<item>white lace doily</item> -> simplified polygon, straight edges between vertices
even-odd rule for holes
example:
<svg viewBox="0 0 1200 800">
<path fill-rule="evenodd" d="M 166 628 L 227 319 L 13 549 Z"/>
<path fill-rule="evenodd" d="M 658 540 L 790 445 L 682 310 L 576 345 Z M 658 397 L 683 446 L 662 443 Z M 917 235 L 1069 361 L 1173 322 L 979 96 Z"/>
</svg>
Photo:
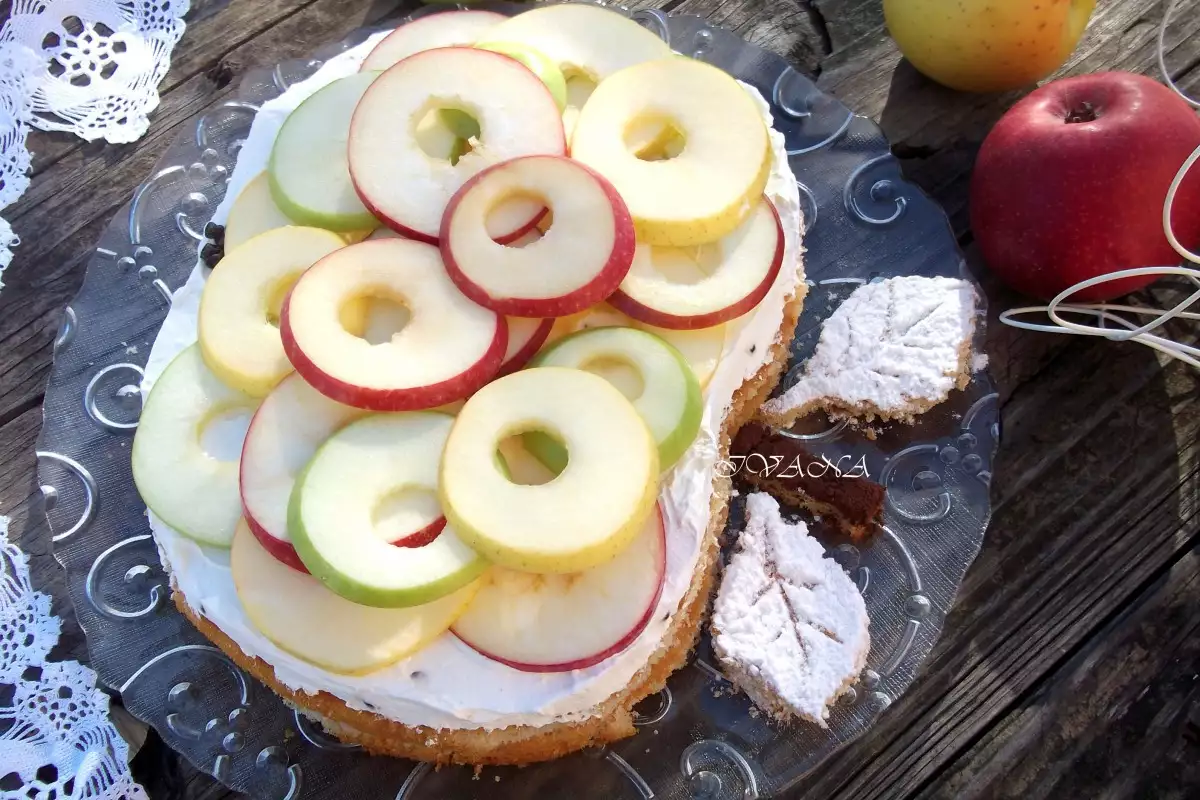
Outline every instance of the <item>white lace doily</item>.
<svg viewBox="0 0 1200 800">
<path fill-rule="evenodd" d="M 0 211 L 17 200 L 28 186 L 30 159 L 25 143 L 28 127 L 73 133 L 89 141 L 102 138 L 115 144 L 138 140 L 148 129 L 148 114 L 159 104 L 158 86 L 168 70 L 173 48 L 183 34 L 190 0 L 13 0 L 11 11 L 0 32 Z M 0 288 L 3 271 L 12 258 L 11 247 L 19 243 L 7 223 L 0 219 Z"/>
<path fill-rule="evenodd" d="M 127 764 L 128 746 L 109 720 L 109 697 L 96 686 L 96 673 L 75 661 L 51 662 L 45 661 L 58 640 L 61 622 L 51 614 L 49 597 L 32 589 L 26 555 L 8 540 L 8 520 L 0 516 L 0 699 L 0 755 L 0 800 L 66 800 L 70 798 L 99 798 L 103 800 L 140 800 L 148 796 L 131 778 Z"/>
</svg>

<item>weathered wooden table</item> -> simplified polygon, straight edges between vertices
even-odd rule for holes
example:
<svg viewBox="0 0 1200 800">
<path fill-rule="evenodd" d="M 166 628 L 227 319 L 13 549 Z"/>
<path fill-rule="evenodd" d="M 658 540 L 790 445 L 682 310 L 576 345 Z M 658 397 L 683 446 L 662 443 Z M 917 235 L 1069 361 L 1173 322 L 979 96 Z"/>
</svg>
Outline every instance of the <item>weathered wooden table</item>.
<svg viewBox="0 0 1200 800">
<path fill-rule="evenodd" d="M 968 178 L 975 153 L 990 126 L 1019 95 L 964 96 L 933 85 L 902 61 L 882 26 L 881 0 L 644 0 L 634 3 L 701 15 L 785 56 L 853 109 L 880 120 L 907 175 L 941 202 L 985 287 L 993 309 L 987 350 L 1002 397 L 1004 436 L 993 485 L 991 529 L 923 675 L 869 733 L 820 767 L 795 795 L 822 798 L 979 797 L 1195 798 L 1200 793 L 1200 375 L 1176 362 L 1164 367 L 1148 348 L 1013 331 L 994 322 L 996 312 L 1019 302 L 991 279 L 974 254 L 966 211 Z M 136 144 L 117 146 L 37 133 L 29 141 L 35 155 L 32 187 L 6 215 L 23 239 L 0 299 L 0 512 L 13 518 L 13 531 L 33 558 L 36 581 L 56 597 L 56 612 L 67 615 L 62 655 L 87 659 L 86 643 L 71 618 L 59 570 L 51 555 L 33 458 L 54 335 L 99 234 L 189 118 L 228 94 L 246 68 L 293 58 L 399 12 L 392 0 L 193 0 L 187 32 L 176 50 L 149 133 Z M 1155 44 L 1162 0 L 1101 0 L 1090 27 L 1062 74 L 1121 69 L 1156 75 Z M 156 798 L 226 797 L 229 793 L 185 764 L 152 736 L 135 761 L 136 774 Z M 1200 92 L 1200 0 L 1182 0 L 1167 38 L 1166 64 L 1184 89 Z M 1195 342 L 1198 332 L 1181 327 L 1174 333 Z"/>
</svg>

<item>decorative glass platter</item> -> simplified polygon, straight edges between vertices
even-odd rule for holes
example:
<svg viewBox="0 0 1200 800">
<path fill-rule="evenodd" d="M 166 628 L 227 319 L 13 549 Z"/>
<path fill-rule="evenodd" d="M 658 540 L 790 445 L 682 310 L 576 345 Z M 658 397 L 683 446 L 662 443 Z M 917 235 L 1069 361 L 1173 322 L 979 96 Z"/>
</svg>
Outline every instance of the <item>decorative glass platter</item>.
<svg viewBox="0 0 1200 800">
<path fill-rule="evenodd" d="M 130 471 L 130 449 L 139 411 L 141 371 L 175 291 L 192 271 L 204 227 L 219 202 L 257 107 L 373 33 L 367 30 L 302 60 L 248 73 L 234 98 L 207 110 L 165 151 L 154 172 L 105 230 L 57 337 L 38 461 L 57 557 L 67 570 L 71 596 L 102 683 L 120 693 L 127 710 L 148 723 L 191 762 L 235 789 L 260 797 L 369 800 L 459 797 L 732 798 L 765 798 L 786 790 L 832 752 L 861 733 L 905 690 L 935 643 L 962 577 L 979 549 L 988 522 L 990 469 L 999 436 L 997 397 L 985 372 L 913 426 L 885 426 L 873 442 L 844 425 L 793 430 L 818 455 L 864 457 L 868 475 L 887 486 L 885 531 L 875 544 L 860 551 L 813 526 L 862 589 L 871 619 L 872 650 L 859 684 L 837 703 L 826 731 L 808 723 L 783 727 L 769 723 L 715 669 L 706 633 L 691 662 L 671 678 L 669 688 L 639 705 L 638 736 L 530 768 L 442 768 L 367 754 L 330 737 L 229 661 L 176 612 Z M 789 386 L 815 345 L 820 323 L 854 287 L 875 278 L 910 274 L 970 277 L 942 210 L 905 180 L 879 127 L 830 98 L 781 59 L 695 17 L 640 10 L 632 16 L 679 52 L 719 66 L 759 90 L 770 102 L 776 128 L 784 134 L 806 217 L 806 269 L 810 287 L 783 387 Z M 741 502 L 733 502 L 729 531 L 741 526 Z M 517 14 L 523 6 L 484 3 L 483 7 Z"/>
</svg>

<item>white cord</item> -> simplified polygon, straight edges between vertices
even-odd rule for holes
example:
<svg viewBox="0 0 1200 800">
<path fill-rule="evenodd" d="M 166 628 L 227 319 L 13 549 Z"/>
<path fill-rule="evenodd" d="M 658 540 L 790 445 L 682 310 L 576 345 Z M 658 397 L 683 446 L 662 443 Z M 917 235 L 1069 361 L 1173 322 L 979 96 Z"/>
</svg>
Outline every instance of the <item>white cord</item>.
<svg viewBox="0 0 1200 800">
<path fill-rule="evenodd" d="M 1060 293 L 1047 305 L 1019 307 L 1002 312 L 999 320 L 1008 326 L 1032 331 L 1102 337 L 1114 341 L 1135 341 L 1200 369 L 1200 349 L 1151 333 L 1173 319 L 1200 321 L 1200 313 L 1187 310 L 1200 300 L 1200 269 L 1183 266 L 1169 267 L 1146 267 L 1122 270 L 1082 281 Z M 1185 276 L 1198 290 L 1169 310 L 1107 303 L 1093 304 L 1068 304 L 1067 299 L 1083 290 L 1111 281 L 1148 276 Z M 1170 246 L 1187 261 L 1200 265 L 1200 255 L 1189 250 L 1177 239 L 1172 224 L 1173 208 L 1179 189 L 1188 173 L 1200 160 L 1199 146 L 1179 169 L 1168 191 L 1163 210 L 1163 229 Z M 1172 90 L 1193 107 L 1200 109 L 1200 102 L 1188 97 L 1172 80 L 1165 63 L 1165 38 L 1167 27 L 1178 0 L 1168 0 L 1158 34 L 1158 60 L 1163 80 Z M 1045 314 L 1053 324 L 1030 322 L 1017 318 L 1029 314 Z M 1152 320 L 1141 326 L 1122 315 L 1151 316 Z M 1094 320 L 1095 326 L 1068 320 L 1065 315 L 1075 315 Z M 1116 324 L 1125 330 L 1107 327 L 1106 323 Z"/>
</svg>

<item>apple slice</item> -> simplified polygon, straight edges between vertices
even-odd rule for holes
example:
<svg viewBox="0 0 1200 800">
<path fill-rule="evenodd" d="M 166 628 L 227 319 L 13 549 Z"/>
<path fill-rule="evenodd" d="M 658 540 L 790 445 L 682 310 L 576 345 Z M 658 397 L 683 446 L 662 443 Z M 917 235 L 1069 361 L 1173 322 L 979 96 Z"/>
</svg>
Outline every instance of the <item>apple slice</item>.
<svg viewBox="0 0 1200 800">
<path fill-rule="evenodd" d="M 538 7 L 514 16 L 487 30 L 477 42 L 478 46 L 489 46 L 493 43 L 521 44 L 540 52 L 558 65 L 568 83 L 568 94 L 574 82 L 578 93 L 580 84 L 597 84 L 623 68 L 642 62 L 671 57 L 672 51 L 667 43 L 626 16 L 597 6 L 567 3 Z"/>
<path fill-rule="evenodd" d="M 655 334 L 676 348 L 683 356 L 695 375 L 702 390 L 707 386 L 723 355 L 726 335 L 726 326 L 722 325 L 696 330 L 675 330 L 655 327 L 633 319 L 606 304 L 602 303 L 578 314 L 557 319 L 547 339 L 547 344 L 553 344 L 565 336 L 583 330 L 612 327 L 632 327 Z M 694 270 L 694 262 L 688 262 Z"/>
<path fill-rule="evenodd" d="M 139 493 L 150 510 L 176 531 L 196 541 L 218 547 L 229 547 L 242 510 L 238 494 L 238 458 L 247 423 L 259 401 L 223 384 L 207 367 L 196 344 L 179 352 L 156 381 L 142 411 L 132 447 L 132 474 Z"/>
<path fill-rule="evenodd" d="M 557 65 L 564 79 L 566 95 L 562 121 L 569 141 L 580 111 L 599 82 L 619 70 L 637 63 L 669 57 L 672 53 L 667 43 L 626 17 L 605 9 L 582 4 L 563 4 L 539 7 L 522 13 L 487 31 L 477 46 L 492 47 L 501 43 L 523 45 L 543 54 Z"/>
<path fill-rule="evenodd" d="M 529 672 L 558 672 L 588 668 L 624 650 L 637 638 L 652 618 L 661 593 L 666 564 L 666 541 L 661 509 L 654 510 L 633 542 L 611 561 L 588 570 L 566 575 L 538 575 L 495 567 L 486 574 L 474 599 L 451 629 L 463 641 L 484 656 L 518 670 Z"/>
<path fill-rule="evenodd" d="M 298 374 L 287 377 L 265 398 L 251 421 L 242 451 L 239 482 L 246 523 L 264 549 L 285 564 L 301 572 L 308 572 L 291 542 L 287 527 L 288 504 L 297 477 L 321 444 L 341 428 L 363 416 L 363 411 L 328 399 L 309 386 Z M 396 522 L 409 527 L 391 526 L 384 531 L 393 545 L 410 547 L 422 546 L 434 540 L 446 523 L 438 505 L 413 497 L 404 509 L 391 509 Z"/>
<path fill-rule="evenodd" d="M 378 222 L 355 193 L 347 162 L 347 145 L 352 115 L 362 96 L 379 73 L 368 72 L 355 74 L 333 81 L 300 103 L 285 120 L 275 140 L 268 165 L 272 196 L 279 208 L 295 222 L 336 231 L 354 231 L 377 228 Z"/>
<path fill-rule="evenodd" d="M 376 239 L 347 247 L 318 262 L 295 284 L 283 309 L 281 329 L 284 350 L 299 374 L 323 395 L 348 405 L 382 411 L 427 409 L 469 396 L 495 375 L 507 350 L 507 328 L 502 317 L 473 303 L 450 282 L 436 247 L 404 239 Z M 373 344 L 347 328 L 343 321 L 344 310 L 373 295 L 404 305 L 411 318 L 386 342 Z"/>
<path fill-rule="evenodd" d="M 289 533 L 305 566 L 332 591 L 354 603 L 377 607 L 409 607 L 431 602 L 471 583 L 487 568 L 487 562 L 460 540 L 451 524 L 429 543 L 420 547 L 393 547 L 387 540 L 397 505 L 412 506 L 412 496 L 419 495 L 431 506 L 436 504 L 439 459 L 455 418 L 430 411 L 400 414 L 374 415 L 348 425 L 325 442 L 298 478 L 289 504 Z M 407 519 L 400 525 L 410 529 Z"/>
<path fill-rule="evenodd" d="M 567 101 L 567 88 L 565 78 L 559 65 L 539 50 L 523 43 L 491 40 L 475 44 L 478 48 L 492 51 L 515 59 L 521 63 L 546 84 L 560 111 L 565 109 Z"/>
<path fill-rule="evenodd" d="M 627 273 L 635 247 L 632 224 L 620 195 L 599 175 L 568 158 L 549 156 L 530 156 L 498 164 L 474 176 L 451 200 L 443 219 L 440 238 L 442 255 L 449 275 L 461 291 L 477 303 L 500 313 L 524 317 L 558 317 L 578 312 L 610 296 Z M 553 212 L 555 222 L 539 241 L 524 247 L 506 247 L 491 240 L 482 224 L 490 209 L 502 200 L 515 196 L 537 197 Z"/>
<path fill-rule="evenodd" d="M 205 285 L 198 314 L 198 335 L 200 348 L 210 369 L 229 385 L 255 396 L 265 396 L 292 368 L 284 352 L 278 325 L 284 298 L 300 275 L 317 261 L 345 246 L 344 241 L 333 233 L 318 228 L 290 226 L 268 231 L 229 252 L 214 268 Z M 361 315 L 355 307 L 346 307 L 346 324 L 361 325 Z"/>
<path fill-rule="evenodd" d="M 611 327 L 583 331 L 561 339 L 531 362 L 533 367 L 563 367 L 585 370 L 606 378 L 630 400 L 648 427 L 657 444 L 660 469 L 668 470 L 691 445 L 699 429 L 703 412 L 703 397 L 695 375 L 680 352 L 658 336 L 633 328 Z M 525 434 L 526 446 L 549 468 L 557 474 L 568 465 L 567 453 L 559 443 L 545 433 L 533 432 Z M 626 370 L 632 373 L 627 379 L 623 374 Z"/>
<path fill-rule="evenodd" d="M 719 240 L 733 232 L 751 214 L 765 186 L 771 165 L 771 150 L 766 125 L 754 100 L 733 78 L 718 68 L 693 59 L 676 57 L 636 64 L 613 75 L 600 84 L 581 111 L 571 138 L 571 156 L 609 178 L 629 206 L 640 243 L 664 246 L 690 246 Z M 684 140 L 678 156 L 664 160 L 644 160 L 632 151 L 628 133 L 640 130 L 647 121 L 672 126 Z"/>
<path fill-rule="evenodd" d="M 254 237 L 266 231 L 295 224 L 295 222 L 278 208 L 271 194 L 269 175 L 264 171 L 249 181 L 237 196 L 230 209 L 225 228 L 225 251 L 229 252 Z M 346 243 L 353 243 L 363 240 L 372 232 L 372 227 L 360 230 L 337 232 Z"/>
<path fill-rule="evenodd" d="M 553 96 L 560 111 L 565 110 L 567 99 L 567 90 L 566 83 L 560 68 L 545 55 L 534 49 L 522 44 L 499 42 L 491 42 L 477 45 L 477 47 L 508 56 L 517 60 L 541 79 Z M 477 138 L 481 132 L 476 120 L 464 112 L 456 109 L 446 109 L 440 113 L 446 126 L 457 135 L 465 139 Z"/>
<path fill-rule="evenodd" d="M 544 345 L 553 327 L 553 319 L 539 319 L 515 317 L 505 317 L 508 333 L 508 346 L 498 374 L 502 376 L 523 368 Z"/>
<path fill-rule="evenodd" d="M 518 371 L 488 384 L 468 400 L 459 414 L 442 455 L 439 492 L 448 523 L 471 546 L 494 563 L 514 569 L 550 573 L 575 572 L 612 560 L 637 534 L 653 506 L 657 490 L 658 466 L 657 447 L 637 412 L 625 397 L 604 379 L 580 370 L 549 367 Z M 564 443 L 570 457 L 566 469 L 548 484 L 531 486 L 515 483 L 498 468 L 494 457 L 503 438 L 535 430 L 552 434 Z"/>
<path fill-rule="evenodd" d="M 239 525 L 231 547 L 230 566 L 236 593 L 251 624 L 270 641 L 293 656 L 336 674 L 362 675 L 387 667 L 423 648 L 445 632 L 470 603 L 479 586 L 478 580 L 434 601 L 409 608 L 373 608 L 355 604 L 335 594 L 315 578 L 279 564 L 244 523 Z"/>
<path fill-rule="evenodd" d="M 634 319 L 660 327 L 685 330 L 710 327 L 737 318 L 750 311 L 766 296 L 779 273 L 783 261 L 784 235 L 778 213 L 770 201 L 764 198 L 750 217 L 736 230 L 716 243 L 684 249 L 639 245 L 631 269 L 608 303 Z M 688 266 L 699 275 L 686 275 Z M 684 270 L 679 269 L 679 262 L 683 262 Z"/>
<path fill-rule="evenodd" d="M 418 53 L 388 70 L 367 89 L 352 119 L 348 149 L 349 164 L 356 190 L 368 208 L 393 229 L 413 239 L 436 242 L 443 214 L 453 194 L 472 176 L 491 165 L 521 156 L 539 154 L 562 155 L 565 151 L 561 114 L 545 84 L 516 60 L 487 50 L 452 46 Z M 483 134 L 454 164 L 426 152 L 411 133 L 428 113 L 445 108 L 461 109 L 478 121 Z"/>
<path fill-rule="evenodd" d="M 479 10 L 462 10 L 427 14 L 398 27 L 376 45 L 364 60 L 361 67 L 362 71 L 386 70 L 400 61 L 420 52 L 436 48 L 468 46 L 472 44 L 494 26 L 507 20 L 506 16 L 495 12 Z"/>
</svg>

